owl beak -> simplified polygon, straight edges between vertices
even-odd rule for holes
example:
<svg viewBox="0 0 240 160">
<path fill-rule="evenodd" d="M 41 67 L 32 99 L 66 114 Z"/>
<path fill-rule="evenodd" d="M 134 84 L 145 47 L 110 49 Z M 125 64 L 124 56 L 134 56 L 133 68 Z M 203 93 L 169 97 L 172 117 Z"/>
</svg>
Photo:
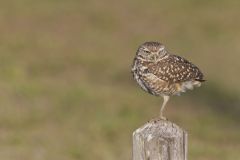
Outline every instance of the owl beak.
<svg viewBox="0 0 240 160">
<path fill-rule="evenodd" d="M 157 60 L 158 52 L 155 52 L 154 55 L 154 60 L 156 63 Z"/>
</svg>

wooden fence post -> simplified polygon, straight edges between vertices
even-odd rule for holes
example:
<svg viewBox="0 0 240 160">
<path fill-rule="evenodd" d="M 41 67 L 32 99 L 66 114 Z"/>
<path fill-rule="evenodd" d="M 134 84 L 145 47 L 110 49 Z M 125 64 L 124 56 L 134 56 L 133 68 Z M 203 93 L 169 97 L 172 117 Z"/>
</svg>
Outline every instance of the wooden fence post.
<svg viewBox="0 0 240 160">
<path fill-rule="evenodd" d="M 144 125 L 133 132 L 133 160 L 187 160 L 187 132 L 185 131 L 175 124 L 169 121 L 162 120 L 158 119 L 153 119 Z"/>
</svg>

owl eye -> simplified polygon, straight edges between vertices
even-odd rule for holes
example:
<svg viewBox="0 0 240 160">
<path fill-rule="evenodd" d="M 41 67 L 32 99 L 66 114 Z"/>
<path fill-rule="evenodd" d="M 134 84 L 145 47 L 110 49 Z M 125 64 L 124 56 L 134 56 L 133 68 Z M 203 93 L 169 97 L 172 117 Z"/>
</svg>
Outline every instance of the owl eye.
<svg viewBox="0 0 240 160">
<path fill-rule="evenodd" d="M 150 54 L 151 52 L 147 50 L 144 50 L 144 52 Z"/>
</svg>

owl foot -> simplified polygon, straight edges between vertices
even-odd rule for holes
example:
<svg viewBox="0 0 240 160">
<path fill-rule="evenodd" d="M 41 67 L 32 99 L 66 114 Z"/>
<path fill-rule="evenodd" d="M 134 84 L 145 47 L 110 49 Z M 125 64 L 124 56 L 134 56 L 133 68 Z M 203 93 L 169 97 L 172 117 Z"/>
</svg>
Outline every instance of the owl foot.
<svg viewBox="0 0 240 160">
<path fill-rule="evenodd" d="M 163 120 L 168 120 L 166 117 L 162 116 L 160 116 L 160 119 Z"/>
</svg>

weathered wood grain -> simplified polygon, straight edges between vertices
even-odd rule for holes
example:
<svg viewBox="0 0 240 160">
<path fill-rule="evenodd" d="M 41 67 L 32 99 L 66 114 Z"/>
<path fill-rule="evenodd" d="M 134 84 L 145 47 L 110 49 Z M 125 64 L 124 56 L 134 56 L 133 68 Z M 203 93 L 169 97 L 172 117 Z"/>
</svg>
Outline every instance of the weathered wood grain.
<svg viewBox="0 0 240 160">
<path fill-rule="evenodd" d="M 187 132 L 185 131 L 175 124 L 169 121 L 157 119 L 153 119 L 141 127 L 134 131 L 133 136 L 133 160 L 187 160 Z"/>
</svg>

